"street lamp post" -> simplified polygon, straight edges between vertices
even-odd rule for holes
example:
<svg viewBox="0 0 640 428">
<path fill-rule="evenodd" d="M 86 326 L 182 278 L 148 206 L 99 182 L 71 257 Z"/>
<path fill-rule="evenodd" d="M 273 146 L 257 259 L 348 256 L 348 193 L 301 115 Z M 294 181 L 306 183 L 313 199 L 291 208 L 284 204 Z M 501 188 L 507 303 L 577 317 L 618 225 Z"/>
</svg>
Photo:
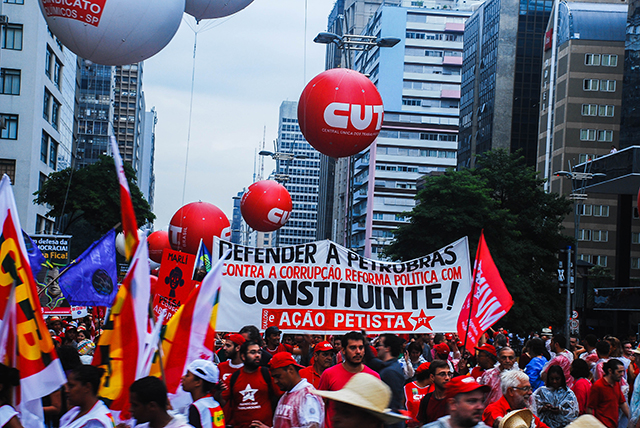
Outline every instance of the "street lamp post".
<svg viewBox="0 0 640 428">
<path fill-rule="evenodd" d="M 601 177 L 607 175 L 602 173 L 593 173 L 586 171 L 591 165 L 588 161 L 584 166 L 585 171 L 581 172 L 573 171 L 558 171 L 554 173 L 555 176 L 567 178 L 571 180 L 572 188 L 569 198 L 574 201 L 574 236 L 575 242 L 573 251 L 575 255 L 575 266 L 572 266 L 571 257 L 568 257 L 567 266 L 565 270 L 567 273 L 567 293 L 566 304 L 565 333 L 568 344 L 570 337 L 570 321 L 572 310 L 572 303 L 571 296 L 573 289 L 577 283 L 577 272 L 578 250 L 580 220 L 582 208 L 581 201 L 586 200 L 588 195 L 584 192 L 587 182 L 595 177 Z M 568 249 L 569 254 L 572 249 Z"/>
</svg>

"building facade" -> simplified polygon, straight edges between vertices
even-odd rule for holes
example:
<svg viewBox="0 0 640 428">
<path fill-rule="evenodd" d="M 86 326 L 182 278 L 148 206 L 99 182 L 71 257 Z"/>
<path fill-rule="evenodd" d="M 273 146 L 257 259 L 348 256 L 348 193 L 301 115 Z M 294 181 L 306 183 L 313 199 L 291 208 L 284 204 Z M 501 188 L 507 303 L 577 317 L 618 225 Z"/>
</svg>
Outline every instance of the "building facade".
<svg viewBox="0 0 640 428">
<path fill-rule="evenodd" d="M 280 106 L 275 178 L 280 180 L 291 195 L 293 209 L 288 222 L 275 233 L 276 246 L 285 246 L 302 244 L 316 240 L 316 235 L 318 215 L 318 195 L 319 185 L 320 155 L 304 138 L 299 128 L 297 116 L 297 102 L 285 101 Z"/>
<path fill-rule="evenodd" d="M 492 149 L 501 148 L 511 152 L 521 149 L 528 165 L 535 166 L 538 135 L 539 105 L 542 63 L 543 41 L 553 2 L 549 0 L 532 1 L 520 0 L 486 0 L 472 15 L 466 25 L 464 35 L 464 62 L 462 66 L 462 82 L 460 106 L 460 140 L 457 163 L 459 169 L 473 167 L 475 163 L 475 156 Z"/>
<path fill-rule="evenodd" d="M 471 14 L 471 10 L 460 10 L 458 2 L 440 1 L 436 3 L 422 3 L 422 7 L 403 7 L 382 5 L 366 25 L 365 34 L 380 37 L 392 37 L 402 40 L 393 48 L 374 48 L 357 55 L 355 65 L 357 70 L 368 75 L 381 94 L 385 112 L 381 131 L 376 141 L 368 148 L 354 157 L 352 172 L 349 177 L 352 197 L 346 199 L 350 218 L 347 223 L 350 247 L 366 257 L 379 258 L 384 247 L 390 243 L 395 229 L 407 220 L 404 213 L 414 208 L 417 181 L 422 175 L 456 166 L 464 23 Z"/>
<path fill-rule="evenodd" d="M 1 27 L 0 42 L 0 114 L 2 122 L 0 128 L 0 172 L 9 176 L 12 182 L 19 216 L 22 227 L 27 233 L 53 233 L 55 229 L 54 219 L 46 217 L 47 207 L 33 204 L 34 194 L 42 185 L 50 173 L 66 168 L 71 165 L 72 143 L 74 121 L 75 55 L 65 48 L 49 30 L 36 2 L 26 2 L 22 0 L 7 0 L 0 4 L 0 14 L 8 17 L 8 24 Z"/>
</svg>

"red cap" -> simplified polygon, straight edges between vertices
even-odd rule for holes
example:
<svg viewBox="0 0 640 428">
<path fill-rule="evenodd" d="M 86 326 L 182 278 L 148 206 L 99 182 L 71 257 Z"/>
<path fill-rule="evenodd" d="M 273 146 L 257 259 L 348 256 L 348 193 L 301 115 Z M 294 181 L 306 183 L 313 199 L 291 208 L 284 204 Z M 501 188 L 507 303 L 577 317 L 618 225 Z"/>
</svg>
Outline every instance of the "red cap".
<svg viewBox="0 0 640 428">
<path fill-rule="evenodd" d="M 453 398 L 459 394 L 468 393 L 480 389 L 484 392 L 489 392 L 491 388 L 485 385 L 480 385 L 473 377 L 469 376 L 459 376 L 455 377 L 448 382 L 445 387 L 445 398 Z"/>
<path fill-rule="evenodd" d="M 270 369 L 276 369 L 288 366 L 293 365 L 299 368 L 305 368 L 298 364 L 290 353 L 286 352 L 277 352 L 271 359 L 268 364 Z"/>
<path fill-rule="evenodd" d="M 235 333 L 233 334 L 229 334 L 226 338 L 226 340 L 228 340 L 232 342 L 236 345 L 241 345 L 246 341 L 245 337 L 240 334 Z"/>
<path fill-rule="evenodd" d="M 449 354 L 450 350 L 449 346 L 445 343 L 443 342 L 436 345 L 435 345 L 434 349 L 437 354 Z"/>
<path fill-rule="evenodd" d="M 57 342 L 60 346 L 62 342 L 60 337 L 56 336 L 51 336 L 53 341 Z"/>
<path fill-rule="evenodd" d="M 445 335 L 445 339 L 448 341 L 453 340 L 454 336 L 453 333 L 446 333 Z"/>
<path fill-rule="evenodd" d="M 416 374 L 423 372 L 429 369 L 430 365 L 430 362 L 425 362 L 421 364 L 420 364 L 416 370 L 415 371 Z"/>
<path fill-rule="evenodd" d="M 318 343 L 314 348 L 314 352 L 319 352 L 334 351 L 334 349 L 332 345 L 327 341 L 325 341 Z"/>
<path fill-rule="evenodd" d="M 497 353 L 495 347 L 492 345 L 486 343 L 479 347 L 474 348 L 479 351 L 484 351 L 489 353 L 496 357 L 497 357 Z"/>
</svg>

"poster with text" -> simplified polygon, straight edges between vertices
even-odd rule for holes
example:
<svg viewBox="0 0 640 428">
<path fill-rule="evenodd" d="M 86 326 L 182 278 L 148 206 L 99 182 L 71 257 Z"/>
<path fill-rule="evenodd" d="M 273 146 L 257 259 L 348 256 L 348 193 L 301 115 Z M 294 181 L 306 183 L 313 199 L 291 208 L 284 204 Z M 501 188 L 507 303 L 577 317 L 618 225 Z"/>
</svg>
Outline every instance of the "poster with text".
<svg viewBox="0 0 640 428">
<path fill-rule="evenodd" d="M 228 248 L 232 250 L 224 266 L 216 331 L 239 331 L 243 326 L 251 324 L 262 330 L 275 325 L 285 332 L 337 333 L 363 329 L 370 333 L 394 332 L 394 333 L 456 332 L 458 316 L 471 287 L 471 275 L 467 237 L 463 238 L 441 249 L 414 260 L 394 263 L 369 259 L 328 240 L 287 247 L 263 248 L 248 247 L 221 240 L 215 237 L 212 258 L 215 263 Z"/>
<path fill-rule="evenodd" d="M 157 317 L 163 310 L 166 312 L 165 319 L 165 325 L 182 304 L 186 300 L 194 286 L 194 283 L 191 278 L 192 277 L 196 256 L 191 254 L 168 249 L 164 249 L 155 290 L 156 293 L 153 302 L 154 311 Z"/>
</svg>

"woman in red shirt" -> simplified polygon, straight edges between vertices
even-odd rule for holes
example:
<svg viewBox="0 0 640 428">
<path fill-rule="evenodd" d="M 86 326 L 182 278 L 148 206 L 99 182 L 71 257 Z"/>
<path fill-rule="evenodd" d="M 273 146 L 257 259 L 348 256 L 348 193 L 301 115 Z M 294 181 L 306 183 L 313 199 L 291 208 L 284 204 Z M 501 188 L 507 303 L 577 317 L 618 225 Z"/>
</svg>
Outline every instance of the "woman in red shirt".
<svg viewBox="0 0 640 428">
<path fill-rule="evenodd" d="M 589 380 L 590 372 L 588 364 L 585 360 L 578 358 L 571 363 L 571 376 L 575 379 L 573 387 L 571 389 L 574 393 L 578 401 L 579 409 L 579 415 L 585 414 L 587 410 L 587 405 L 589 397 L 589 393 L 592 385 L 591 381 Z"/>
</svg>

